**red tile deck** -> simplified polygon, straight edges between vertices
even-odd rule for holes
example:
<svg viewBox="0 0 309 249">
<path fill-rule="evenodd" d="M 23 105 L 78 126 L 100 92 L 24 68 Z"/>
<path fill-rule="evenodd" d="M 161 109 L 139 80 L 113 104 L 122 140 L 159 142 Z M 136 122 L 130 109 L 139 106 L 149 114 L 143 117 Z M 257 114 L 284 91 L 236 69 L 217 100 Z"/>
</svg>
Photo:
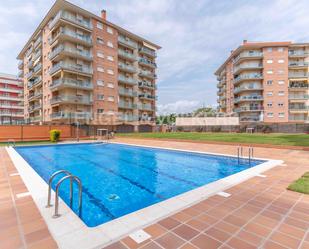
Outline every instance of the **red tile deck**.
<svg viewBox="0 0 309 249">
<path fill-rule="evenodd" d="M 110 249 L 130 249 L 134 248 L 153 249 L 165 248 L 170 249 L 176 248 L 189 249 L 203 248 L 207 249 L 216 248 L 226 249 L 267 248 L 274 249 L 278 248 L 303 249 L 309 249 L 309 196 L 285 190 L 288 184 L 302 175 L 305 171 L 309 171 L 309 152 L 300 150 L 274 149 L 257 147 L 254 152 L 255 156 L 267 158 L 284 160 L 287 166 L 276 167 L 263 173 L 267 178 L 255 177 L 224 191 L 233 194 L 229 197 L 213 196 L 197 204 L 147 227 L 143 229 L 152 237 L 139 245 L 128 236 L 105 248 Z M 17 172 L 4 149 L 0 147 L 0 248 L 56 248 L 57 246 L 50 234 L 47 227 L 33 201 L 31 196 L 26 196 L 18 199 L 15 194 L 24 193 L 28 191 L 20 177 L 9 175 Z M 220 153 L 236 154 L 236 146 L 226 145 L 208 144 L 185 142 L 149 140 L 126 139 L 122 138 L 115 141 L 144 145 Z"/>
</svg>

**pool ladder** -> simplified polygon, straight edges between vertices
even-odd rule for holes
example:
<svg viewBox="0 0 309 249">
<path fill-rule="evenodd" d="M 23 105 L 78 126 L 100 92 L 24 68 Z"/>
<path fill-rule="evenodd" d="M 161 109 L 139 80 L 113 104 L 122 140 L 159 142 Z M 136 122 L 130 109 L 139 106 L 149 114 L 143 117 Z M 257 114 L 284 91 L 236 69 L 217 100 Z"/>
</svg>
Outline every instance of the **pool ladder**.
<svg viewBox="0 0 309 249">
<path fill-rule="evenodd" d="M 72 209 L 73 203 L 73 184 L 74 180 L 78 185 L 79 189 L 79 206 L 78 208 L 79 212 L 79 216 L 81 216 L 82 206 L 82 184 L 80 179 L 76 176 L 72 175 L 69 171 L 65 170 L 60 170 L 51 175 L 48 184 L 48 198 L 46 207 L 48 208 L 52 206 L 51 201 L 51 196 L 52 182 L 55 177 L 60 174 L 65 174 L 65 176 L 60 179 L 57 183 L 56 185 L 55 196 L 55 212 L 53 216 L 53 218 L 57 218 L 61 216 L 59 213 L 59 189 L 62 183 L 67 180 L 69 179 L 70 181 L 70 206 Z"/>
<path fill-rule="evenodd" d="M 10 147 L 15 147 L 16 145 L 16 143 L 14 139 L 8 139 L 7 142 L 7 146 Z"/>
<path fill-rule="evenodd" d="M 237 149 L 237 154 L 238 164 L 240 163 L 240 159 L 244 158 L 243 157 L 243 152 L 244 150 L 242 146 L 238 146 Z M 254 154 L 254 148 L 252 147 L 248 147 L 248 156 L 249 164 L 250 164 Z"/>
</svg>

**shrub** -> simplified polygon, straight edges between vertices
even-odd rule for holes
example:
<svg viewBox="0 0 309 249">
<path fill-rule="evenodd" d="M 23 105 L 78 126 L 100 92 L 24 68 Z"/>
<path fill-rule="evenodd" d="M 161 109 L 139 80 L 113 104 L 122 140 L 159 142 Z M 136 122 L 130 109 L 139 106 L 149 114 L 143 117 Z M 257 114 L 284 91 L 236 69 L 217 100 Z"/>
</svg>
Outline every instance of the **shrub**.
<svg viewBox="0 0 309 249">
<path fill-rule="evenodd" d="M 183 127 L 179 126 L 175 129 L 177 129 L 177 131 L 182 132 L 184 130 Z"/>
<path fill-rule="evenodd" d="M 50 130 L 50 141 L 53 142 L 58 142 L 60 138 L 61 132 L 62 131 L 58 130 L 54 129 L 55 130 Z"/>
<path fill-rule="evenodd" d="M 261 130 L 262 130 L 263 133 L 271 133 L 272 132 L 272 128 L 270 126 L 266 125 L 264 125 Z"/>
</svg>

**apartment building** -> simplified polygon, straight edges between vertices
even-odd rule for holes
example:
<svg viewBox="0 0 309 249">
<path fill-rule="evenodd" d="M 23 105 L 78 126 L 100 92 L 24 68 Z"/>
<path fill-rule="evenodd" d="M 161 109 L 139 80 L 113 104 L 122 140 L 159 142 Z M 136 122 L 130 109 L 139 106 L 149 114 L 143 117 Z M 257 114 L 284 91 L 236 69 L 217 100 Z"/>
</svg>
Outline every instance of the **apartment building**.
<svg viewBox="0 0 309 249">
<path fill-rule="evenodd" d="M 105 124 L 124 126 L 129 130 L 150 130 L 155 123 L 156 99 L 156 51 L 161 47 L 112 23 L 107 20 L 106 11 L 102 11 L 100 17 L 63 0 L 57 0 L 39 25 L 18 56 L 22 65 L 23 79 L 25 91 L 25 116 L 32 123 L 73 123 L 77 122 L 96 125 Z"/>
<path fill-rule="evenodd" d="M 241 122 L 256 122 L 277 123 L 296 122 L 304 123 L 309 122 L 309 94 L 308 79 L 309 75 L 308 71 L 309 61 L 309 43 L 304 44 L 288 42 L 249 42 L 245 40 L 242 45 L 232 52 L 225 62 L 223 63 L 215 73 L 217 77 L 218 97 L 219 111 L 230 116 L 239 116 Z"/>
<path fill-rule="evenodd" d="M 0 124 L 18 124 L 24 120 L 23 103 L 23 84 L 21 79 L 14 75 L 8 74 L 0 73 Z"/>
</svg>

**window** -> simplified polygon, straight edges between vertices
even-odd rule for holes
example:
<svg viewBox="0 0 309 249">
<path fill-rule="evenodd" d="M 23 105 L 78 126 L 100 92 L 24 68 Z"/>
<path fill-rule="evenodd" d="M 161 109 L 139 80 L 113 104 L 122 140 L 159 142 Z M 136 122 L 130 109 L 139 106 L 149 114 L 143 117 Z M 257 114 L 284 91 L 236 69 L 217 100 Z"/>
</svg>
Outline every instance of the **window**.
<svg viewBox="0 0 309 249">
<path fill-rule="evenodd" d="M 284 74 L 284 70 L 278 70 L 278 74 Z"/>
<path fill-rule="evenodd" d="M 111 34 L 113 34 L 113 29 L 111 27 L 107 27 L 107 32 Z"/>
<path fill-rule="evenodd" d="M 104 95 L 100 94 L 98 94 L 97 97 L 98 100 L 104 100 Z"/>
<path fill-rule="evenodd" d="M 97 28 L 102 30 L 103 28 L 103 24 L 99 22 L 97 22 Z"/>
<path fill-rule="evenodd" d="M 268 64 L 272 64 L 274 62 L 272 61 L 274 60 L 270 59 L 266 61 L 267 63 Z"/>
<path fill-rule="evenodd" d="M 102 67 L 97 67 L 97 71 L 100 72 L 104 72 L 104 68 Z"/>
<path fill-rule="evenodd" d="M 273 74 L 273 70 L 269 70 L 268 69 L 267 74 Z"/>
<path fill-rule="evenodd" d="M 272 102 L 268 102 L 267 105 L 268 107 L 272 107 L 273 106 Z"/>
<path fill-rule="evenodd" d="M 273 113 L 271 112 L 269 113 L 267 113 L 267 117 L 272 118 L 273 117 Z"/>
<path fill-rule="evenodd" d="M 283 112 L 279 112 L 281 113 L 278 113 L 278 117 L 280 118 L 284 118 L 285 114 Z"/>
<path fill-rule="evenodd" d="M 268 91 L 270 92 L 267 92 L 267 96 L 273 96 L 273 92 L 272 91 Z"/>
<path fill-rule="evenodd" d="M 112 69 L 108 69 L 107 72 L 108 74 L 113 75 L 114 75 L 114 71 Z"/>
<path fill-rule="evenodd" d="M 100 44 L 104 44 L 104 42 L 102 38 L 97 37 L 97 43 Z"/>
<path fill-rule="evenodd" d="M 112 42 L 108 41 L 107 44 L 107 46 L 113 48 L 114 47 Z"/>
<path fill-rule="evenodd" d="M 108 99 L 108 101 L 113 102 L 114 102 L 114 96 L 109 96 Z"/>
<path fill-rule="evenodd" d="M 280 85 L 284 85 L 285 83 L 285 81 L 283 80 L 279 80 L 278 83 Z"/>
<path fill-rule="evenodd" d="M 270 47 L 268 48 L 267 49 L 268 52 L 272 52 L 272 48 Z"/>
<path fill-rule="evenodd" d="M 284 105 L 284 103 L 280 102 L 278 103 L 278 107 L 283 107 Z"/>
<path fill-rule="evenodd" d="M 110 55 L 108 55 L 107 58 L 107 60 L 112 61 L 114 61 L 114 57 Z"/>
<path fill-rule="evenodd" d="M 104 86 L 104 81 L 102 80 L 97 80 L 97 85 L 100 86 Z"/>
<path fill-rule="evenodd" d="M 108 82 L 107 87 L 112 88 L 114 88 L 114 84 L 113 83 L 109 83 Z"/>
<path fill-rule="evenodd" d="M 104 113 L 104 109 L 97 109 L 97 113 L 101 114 Z"/>
<path fill-rule="evenodd" d="M 284 50 L 284 48 L 282 47 L 278 47 L 278 52 L 283 52 Z"/>
<path fill-rule="evenodd" d="M 284 96 L 284 91 L 279 91 L 278 94 L 278 96 Z"/>
<path fill-rule="evenodd" d="M 97 52 L 97 57 L 102 58 L 104 58 L 104 56 L 103 52 Z"/>
<path fill-rule="evenodd" d="M 267 83 L 267 85 L 272 85 L 273 83 L 273 81 L 272 80 L 268 80 Z"/>
<path fill-rule="evenodd" d="M 284 63 L 284 59 L 279 59 L 278 62 L 279 64 L 283 64 Z"/>
</svg>

